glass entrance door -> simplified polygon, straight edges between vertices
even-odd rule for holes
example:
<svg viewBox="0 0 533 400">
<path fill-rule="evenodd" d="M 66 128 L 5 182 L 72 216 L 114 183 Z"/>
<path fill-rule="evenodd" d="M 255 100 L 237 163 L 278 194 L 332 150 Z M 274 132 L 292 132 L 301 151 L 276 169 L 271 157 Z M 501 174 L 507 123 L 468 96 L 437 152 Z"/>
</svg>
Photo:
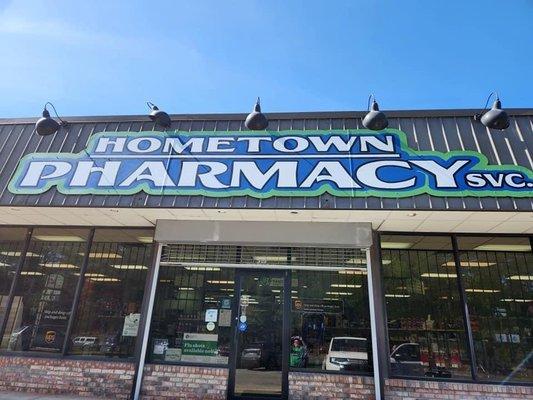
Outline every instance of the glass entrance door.
<svg viewBox="0 0 533 400">
<path fill-rule="evenodd" d="M 284 298 L 289 287 L 288 272 L 279 271 L 252 270 L 239 272 L 236 278 L 237 309 L 235 321 L 235 335 L 232 368 L 230 374 L 229 397 L 242 399 L 251 398 L 255 399 L 262 398 L 287 398 L 288 378 L 288 324 L 284 319 L 284 309 L 287 303 Z"/>
</svg>

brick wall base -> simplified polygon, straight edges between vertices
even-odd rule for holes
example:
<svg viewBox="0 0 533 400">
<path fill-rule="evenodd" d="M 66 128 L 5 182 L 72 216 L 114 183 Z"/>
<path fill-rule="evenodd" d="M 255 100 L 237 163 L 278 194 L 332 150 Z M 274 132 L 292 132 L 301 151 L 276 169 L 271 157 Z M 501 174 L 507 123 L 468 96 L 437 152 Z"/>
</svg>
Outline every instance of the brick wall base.
<svg viewBox="0 0 533 400">
<path fill-rule="evenodd" d="M 436 400 L 446 399 L 465 400 L 521 400 L 533 398 L 533 387 L 517 386 L 508 386 L 485 384 L 419 381 L 415 380 L 391 379 L 386 381 L 386 399 L 423 400 L 427 399 Z"/>
<path fill-rule="evenodd" d="M 385 382 L 384 394 L 387 400 L 397 399 L 406 400 L 448 400 L 452 399 L 459 400 L 520 400 L 533 398 L 533 387 L 519 386 L 508 386 L 484 384 L 443 382 L 395 379 L 390 379 Z M 373 378 L 367 377 L 333 374 L 309 373 L 302 373 L 290 372 L 289 377 L 289 396 L 290 400 L 321 399 L 328 400 L 349 399 L 374 400 Z"/>
<path fill-rule="evenodd" d="M 74 360 L 26 357 L 6 356 L 0 356 L 0 391 L 11 391 L 32 392 L 52 394 L 68 394 L 83 397 L 97 397 L 113 399 L 127 399 L 130 393 L 134 374 L 134 364 L 126 362 Z"/>
<path fill-rule="evenodd" d="M 141 392 L 143 400 L 172 399 L 203 400 L 225 400 L 227 387 L 228 373 L 228 368 L 214 368 L 169 365 L 147 364 L 144 369 L 144 373 Z"/>
<path fill-rule="evenodd" d="M 34 392 L 52 394 L 68 394 L 80 397 L 95 397 L 111 399 L 129 399 L 134 373 L 134 363 L 114 361 L 98 361 L 8 356 L 0 356 L 0 391 Z M 216 368 L 149 364 L 145 366 L 141 397 L 145 400 L 167 399 L 208 400 L 226 400 L 228 368 Z M 506 386 L 483 384 L 390 379 L 385 382 L 385 399 L 420 400 L 501 400 L 520 400 L 533 398 L 533 387 L 521 386 Z M 324 400 L 349 399 L 374 400 L 373 378 L 368 377 L 334 374 L 289 372 L 289 399 L 294 400 L 319 399 Z"/>
<path fill-rule="evenodd" d="M 347 375 L 318 373 L 296 372 L 289 372 L 289 398 L 292 400 L 321 399 L 319 400 L 349 399 L 374 400 L 374 394 L 373 379 L 369 377 Z"/>
</svg>

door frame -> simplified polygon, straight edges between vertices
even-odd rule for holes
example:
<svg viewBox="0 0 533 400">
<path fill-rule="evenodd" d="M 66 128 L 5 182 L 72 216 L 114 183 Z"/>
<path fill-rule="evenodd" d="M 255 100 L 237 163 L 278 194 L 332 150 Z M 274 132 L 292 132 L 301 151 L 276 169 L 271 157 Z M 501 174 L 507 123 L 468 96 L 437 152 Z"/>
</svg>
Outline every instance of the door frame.
<svg viewBox="0 0 533 400">
<path fill-rule="evenodd" d="M 287 400 L 289 392 L 289 383 L 288 376 L 289 368 L 290 322 L 291 300 L 291 270 L 259 269 L 245 269 L 239 268 L 235 270 L 235 276 L 234 291 L 235 295 L 232 307 L 232 313 L 231 342 L 229 360 L 229 371 L 227 387 L 227 400 L 244 400 L 248 399 L 261 400 L 268 400 L 272 399 Z M 259 273 L 264 276 L 275 276 L 283 278 L 282 330 L 282 392 L 280 397 L 276 396 L 235 396 L 235 390 L 236 364 L 237 357 L 239 334 L 237 327 L 239 319 L 239 308 L 243 278 L 247 276 Z"/>
</svg>

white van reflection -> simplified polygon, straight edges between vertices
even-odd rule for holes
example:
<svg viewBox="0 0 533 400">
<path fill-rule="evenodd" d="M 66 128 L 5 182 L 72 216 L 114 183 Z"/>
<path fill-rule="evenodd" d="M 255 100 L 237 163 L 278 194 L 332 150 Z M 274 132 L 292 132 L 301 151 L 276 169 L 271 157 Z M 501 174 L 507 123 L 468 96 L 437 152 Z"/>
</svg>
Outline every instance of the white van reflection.
<svg viewBox="0 0 533 400">
<path fill-rule="evenodd" d="M 358 337 L 335 337 L 331 339 L 328 353 L 323 363 L 323 369 L 332 371 L 351 370 L 368 370 L 368 344 L 366 338 Z"/>
</svg>

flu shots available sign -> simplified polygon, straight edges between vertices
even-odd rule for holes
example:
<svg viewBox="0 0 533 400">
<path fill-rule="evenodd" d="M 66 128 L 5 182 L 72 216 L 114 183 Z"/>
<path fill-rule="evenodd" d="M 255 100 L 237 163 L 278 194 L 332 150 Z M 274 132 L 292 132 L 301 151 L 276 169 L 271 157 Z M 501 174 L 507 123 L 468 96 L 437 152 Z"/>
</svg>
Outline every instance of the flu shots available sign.
<svg viewBox="0 0 533 400">
<path fill-rule="evenodd" d="M 244 132 L 106 132 L 95 134 L 89 141 L 86 149 L 78 153 L 32 153 L 22 158 L 9 185 L 9 190 L 15 194 L 40 194 L 55 186 L 63 194 L 127 195 L 143 191 L 155 195 L 201 195 L 215 197 L 247 195 L 259 198 L 274 196 L 316 196 L 327 192 L 335 196 L 368 197 L 404 197 L 426 194 L 434 196 L 457 196 L 528 197 L 533 195 L 533 171 L 516 165 L 492 166 L 483 154 L 470 151 L 453 151 L 445 153 L 430 151 L 417 151 L 408 147 L 405 133 L 394 129 L 387 129 L 377 133 L 365 130 L 289 131 L 252 133 Z"/>
</svg>

